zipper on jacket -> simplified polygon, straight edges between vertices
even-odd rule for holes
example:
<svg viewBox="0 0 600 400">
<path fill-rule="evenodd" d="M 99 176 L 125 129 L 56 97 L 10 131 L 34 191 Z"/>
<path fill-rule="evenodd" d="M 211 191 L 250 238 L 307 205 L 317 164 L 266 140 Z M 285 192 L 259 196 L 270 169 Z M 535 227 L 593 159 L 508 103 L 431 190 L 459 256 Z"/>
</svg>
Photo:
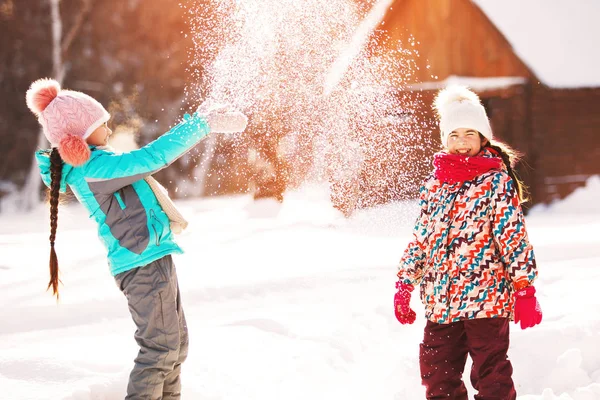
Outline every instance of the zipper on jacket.
<svg viewBox="0 0 600 400">
<path fill-rule="evenodd" d="M 151 224 L 155 234 L 155 238 L 156 246 L 160 246 L 160 237 L 157 228 L 156 224 L 160 225 L 161 229 L 161 233 L 164 229 L 164 226 L 158 219 L 154 210 L 152 209 L 151 208 L 150 213 L 151 219 L 153 220 L 152 224 Z"/>
<path fill-rule="evenodd" d="M 462 194 L 463 190 L 467 185 L 468 181 L 464 181 L 453 195 L 453 196 L 448 208 L 448 212 L 442 217 L 447 221 L 441 221 L 448 223 L 445 232 L 445 242 L 443 246 L 444 252 L 444 257 L 446 261 L 449 257 L 449 248 L 450 231 L 454 222 L 455 222 L 456 216 L 453 212 L 454 207 L 457 197 Z M 455 278 L 450 275 L 449 270 L 445 270 L 445 274 L 447 281 L 446 286 L 446 297 L 445 301 L 446 309 L 446 314 L 445 319 L 449 318 L 452 301 L 451 295 L 451 291 L 453 284 L 453 279 Z"/>
</svg>

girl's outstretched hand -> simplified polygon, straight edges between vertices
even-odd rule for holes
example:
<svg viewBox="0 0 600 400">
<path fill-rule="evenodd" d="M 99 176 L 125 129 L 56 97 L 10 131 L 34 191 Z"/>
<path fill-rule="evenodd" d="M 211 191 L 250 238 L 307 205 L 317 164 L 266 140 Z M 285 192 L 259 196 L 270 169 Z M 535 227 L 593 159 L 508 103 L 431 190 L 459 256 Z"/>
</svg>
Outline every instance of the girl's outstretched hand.
<svg viewBox="0 0 600 400">
<path fill-rule="evenodd" d="M 517 291 L 514 295 L 515 296 L 514 311 L 514 319 L 515 323 L 520 323 L 521 329 L 524 329 L 532 327 L 540 323 L 542 319 L 542 311 L 538 301 L 537 300 L 535 295 L 536 291 L 533 286 L 529 286 Z"/>
<path fill-rule="evenodd" d="M 411 292 L 412 292 L 414 288 L 412 285 L 403 283 L 398 281 L 396 284 L 397 291 L 394 297 L 394 301 L 395 315 L 398 320 L 402 324 L 412 324 L 416 318 L 416 314 L 410 307 Z"/>
<path fill-rule="evenodd" d="M 197 110 L 197 113 L 205 118 L 210 128 L 211 132 L 220 133 L 236 133 L 244 131 L 247 125 L 248 121 L 247 117 L 242 113 L 232 109 L 230 105 L 216 103 L 210 100 L 207 100 L 200 105 Z"/>
</svg>

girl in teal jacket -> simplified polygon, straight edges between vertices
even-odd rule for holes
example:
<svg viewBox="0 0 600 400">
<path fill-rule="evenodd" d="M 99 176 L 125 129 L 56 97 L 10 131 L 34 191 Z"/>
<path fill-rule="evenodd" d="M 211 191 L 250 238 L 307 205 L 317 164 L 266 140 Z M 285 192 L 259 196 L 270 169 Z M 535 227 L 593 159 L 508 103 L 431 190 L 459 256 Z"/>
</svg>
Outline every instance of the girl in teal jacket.
<svg viewBox="0 0 600 400">
<path fill-rule="evenodd" d="M 36 157 L 44 183 L 50 188 L 51 229 L 50 278 L 49 287 L 58 298 L 59 269 L 54 245 L 56 236 L 59 192 L 65 192 L 67 185 L 97 223 L 99 237 L 106 247 L 110 271 L 127 298 L 131 314 L 138 328 L 135 335 L 140 351 L 129 381 L 126 399 L 149 398 L 175 399 L 180 397 L 179 367 L 187 356 L 188 336 L 174 267 L 170 255 L 183 252 L 174 240 L 169 218 L 148 181 L 149 176 L 168 166 L 192 148 L 210 132 L 242 132 L 248 121 L 242 113 L 213 109 L 203 114 L 185 115 L 183 121 L 154 141 L 137 150 L 118 154 L 107 148 L 107 141 L 112 132 L 106 124 L 110 116 L 100 103 L 84 93 L 61 89 L 57 81 L 42 78 L 32 84 L 26 95 L 27 105 L 37 117 L 52 148 L 36 152 Z"/>
</svg>

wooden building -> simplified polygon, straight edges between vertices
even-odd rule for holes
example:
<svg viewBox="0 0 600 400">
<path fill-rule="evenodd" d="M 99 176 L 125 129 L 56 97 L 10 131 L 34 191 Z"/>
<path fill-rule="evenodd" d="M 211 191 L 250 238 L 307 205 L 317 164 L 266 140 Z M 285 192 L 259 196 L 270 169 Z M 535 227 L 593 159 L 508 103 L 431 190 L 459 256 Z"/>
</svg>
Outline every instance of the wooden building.
<svg viewBox="0 0 600 400">
<path fill-rule="evenodd" d="M 517 170 L 530 188 L 532 204 L 545 203 L 564 197 L 586 182 L 589 177 L 600 172 L 600 56 L 593 41 L 600 38 L 600 25 L 597 20 L 600 10 L 600 3 L 588 1 L 569 3 L 564 1 L 476 0 L 394 0 L 377 28 L 392 39 L 385 42 L 379 51 L 387 51 L 386 46 L 396 45 L 399 39 L 408 47 L 412 41 L 419 54 L 415 56 L 411 82 L 401 89 L 404 95 L 418 93 L 426 110 L 418 111 L 427 118 L 434 119 L 430 106 L 436 91 L 450 83 L 463 83 L 478 92 L 488 112 L 495 135 L 526 155 Z M 438 141 L 438 132 L 431 132 Z"/>
</svg>

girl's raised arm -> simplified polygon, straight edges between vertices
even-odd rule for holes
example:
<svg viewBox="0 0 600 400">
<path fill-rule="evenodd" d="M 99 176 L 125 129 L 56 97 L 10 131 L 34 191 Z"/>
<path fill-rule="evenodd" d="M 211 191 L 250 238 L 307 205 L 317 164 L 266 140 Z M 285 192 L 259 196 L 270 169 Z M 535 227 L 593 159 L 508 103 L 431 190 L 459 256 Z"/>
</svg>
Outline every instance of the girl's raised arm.
<svg viewBox="0 0 600 400">
<path fill-rule="evenodd" d="M 192 116 L 186 114 L 183 121 L 155 140 L 139 149 L 120 154 L 113 154 L 104 152 L 96 156 L 92 155 L 91 159 L 82 168 L 86 181 L 94 186 L 94 191 L 101 193 L 113 193 L 121 188 L 155 173 L 171 164 L 191 149 L 210 132 L 210 127 L 204 118 L 196 114 Z"/>
</svg>

